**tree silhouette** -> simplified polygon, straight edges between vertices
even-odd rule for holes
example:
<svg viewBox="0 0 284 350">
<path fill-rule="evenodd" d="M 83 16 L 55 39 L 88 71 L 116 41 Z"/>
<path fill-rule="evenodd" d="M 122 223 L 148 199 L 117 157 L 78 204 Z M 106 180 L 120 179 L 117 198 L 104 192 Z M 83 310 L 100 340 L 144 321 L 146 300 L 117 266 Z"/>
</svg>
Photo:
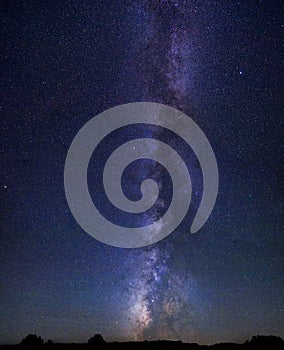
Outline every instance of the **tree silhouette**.
<svg viewBox="0 0 284 350">
<path fill-rule="evenodd" d="M 31 347 L 34 346 L 38 346 L 43 345 L 43 339 L 35 334 L 29 334 L 21 341 L 20 345 L 25 346 Z"/>
<path fill-rule="evenodd" d="M 105 344 L 105 340 L 103 338 L 101 334 L 96 334 L 88 340 L 88 344 L 97 344 L 95 345 L 101 344 L 99 345 Z"/>
</svg>

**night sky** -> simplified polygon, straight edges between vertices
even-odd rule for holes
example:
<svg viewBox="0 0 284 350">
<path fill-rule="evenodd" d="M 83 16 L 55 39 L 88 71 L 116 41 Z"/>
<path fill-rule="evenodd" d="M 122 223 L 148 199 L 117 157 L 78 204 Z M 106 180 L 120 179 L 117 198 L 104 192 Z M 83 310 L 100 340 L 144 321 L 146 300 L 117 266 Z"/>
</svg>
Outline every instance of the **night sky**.
<svg viewBox="0 0 284 350">
<path fill-rule="evenodd" d="M 1 1 L 2 58 L 1 63 L 1 254 L 0 268 L 1 282 L 0 343 L 16 343 L 31 332 L 59 342 L 83 342 L 96 333 L 101 333 L 107 341 L 170 339 L 207 344 L 224 341 L 242 342 L 256 334 L 271 334 L 284 337 L 283 228 L 283 170 L 281 162 L 283 130 L 283 92 L 281 88 L 281 64 L 283 23 L 281 19 L 281 1 L 175 1 L 169 0 L 145 1 Z M 82 126 L 99 113 L 117 105 L 139 101 L 158 102 L 175 108 L 190 116 L 206 134 L 215 153 L 219 170 L 219 191 L 215 207 L 208 221 L 196 234 L 190 234 L 190 228 L 202 191 L 202 182 L 198 162 L 178 137 L 154 128 L 140 127 L 126 127 L 105 140 L 90 161 L 90 193 L 105 214 L 125 226 L 146 224 L 166 211 L 172 192 L 168 173 L 152 160 L 130 164 L 123 176 L 125 194 L 134 200 L 138 197 L 141 178 L 151 177 L 158 182 L 161 190 L 168 189 L 156 209 L 138 217 L 123 217 L 108 206 L 101 187 L 94 186 L 97 174 L 101 174 L 106 155 L 123 142 L 135 138 L 135 133 L 152 138 L 158 137 L 182 154 L 191 172 L 193 187 L 193 201 L 188 214 L 174 232 L 156 244 L 134 249 L 119 248 L 104 244 L 87 234 L 78 224 L 72 215 L 66 200 L 64 188 L 64 164 L 71 142 Z"/>
</svg>

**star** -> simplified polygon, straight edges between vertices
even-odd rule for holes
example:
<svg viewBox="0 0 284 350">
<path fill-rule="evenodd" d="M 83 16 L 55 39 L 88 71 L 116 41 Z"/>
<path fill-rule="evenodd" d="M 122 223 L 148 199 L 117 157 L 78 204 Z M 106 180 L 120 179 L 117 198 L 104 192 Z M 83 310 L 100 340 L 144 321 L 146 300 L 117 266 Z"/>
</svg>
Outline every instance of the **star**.
<svg viewBox="0 0 284 350">
<path fill-rule="evenodd" d="M 1 119 L 1 148 L 2 176 L 1 227 L 3 239 L 1 273 L 1 318 L 6 326 L 0 329 L 0 343 L 19 343 L 24 335 L 35 331 L 44 338 L 62 342 L 86 342 L 91 332 L 99 332 L 109 341 L 157 339 L 171 339 L 209 344 L 230 341 L 243 342 L 246 338 L 261 332 L 283 336 L 283 311 L 280 297 L 284 292 L 284 286 L 281 282 L 283 250 L 280 240 L 283 226 L 281 187 L 283 176 L 281 171 L 282 131 L 278 124 L 281 112 L 281 61 L 279 57 L 281 17 L 280 0 L 275 0 L 268 6 L 266 2 L 214 1 L 159 0 L 115 1 L 70 0 L 36 4 L 32 1 L 4 2 L 0 24 L 3 35 L 3 79 Z M 165 168 L 150 158 L 159 151 L 151 148 L 147 156 L 126 168 L 121 181 L 123 192 L 129 200 L 138 201 L 142 194 L 140 185 L 148 177 L 158 184 L 159 196 L 154 206 L 140 215 L 114 209 L 104 192 L 103 173 L 107 156 L 130 139 L 145 138 L 159 139 L 177 151 L 187 166 L 192 182 L 190 210 L 180 226 L 166 238 L 151 246 L 130 250 L 108 246 L 94 239 L 78 226 L 66 202 L 64 191 L 64 162 L 74 136 L 91 118 L 112 107 L 133 102 L 156 102 L 172 107 L 190 116 L 201 128 L 212 144 L 219 168 L 220 186 L 216 203 L 211 216 L 200 232 L 190 235 L 189 230 L 203 194 L 203 176 L 198 160 L 177 136 L 161 128 L 139 125 L 122 128 L 107 136 L 93 154 L 88 171 L 88 188 L 95 205 L 106 219 L 122 226 L 130 227 L 147 226 L 163 217 L 171 203 L 172 186 L 170 177 Z M 180 189 L 187 197 L 187 188 L 181 184 Z M 132 156 L 138 152 L 133 146 Z"/>
</svg>

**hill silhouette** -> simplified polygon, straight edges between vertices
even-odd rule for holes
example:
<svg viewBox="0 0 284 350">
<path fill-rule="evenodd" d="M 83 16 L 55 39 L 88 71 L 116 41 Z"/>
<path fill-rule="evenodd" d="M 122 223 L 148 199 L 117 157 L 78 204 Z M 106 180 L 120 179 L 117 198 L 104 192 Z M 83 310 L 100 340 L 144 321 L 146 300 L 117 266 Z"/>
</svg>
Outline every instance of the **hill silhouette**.
<svg viewBox="0 0 284 350">
<path fill-rule="evenodd" d="M 18 350 L 29 349 L 67 349 L 92 349 L 96 350 L 103 349 L 101 350 L 114 349 L 112 350 L 121 349 L 133 349 L 131 350 L 140 349 L 164 349 L 191 350 L 212 349 L 216 350 L 221 349 L 258 349 L 262 348 L 275 350 L 284 348 L 284 343 L 283 338 L 271 335 L 267 336 L 260 335 L 254 336 L 249 340 L 242 344 L 232 343 L 220 343 L 212 345 L 200 345 L 196 343 L 184 343 L 180 341 L 156 340 L 158 341 L 124 342 L 106 342 L 103 338 L 101 334 L 96 334 L 89 339 L 87 343 L 55 343 L 49 339 L 45 344 L 41 337 L 34 334 L 29 334 L 19 344 L 13 345 L 0 345 L 0 349 L 4 350 L 8 349 L 13 350 L 20 349 Z"/>
</svg>

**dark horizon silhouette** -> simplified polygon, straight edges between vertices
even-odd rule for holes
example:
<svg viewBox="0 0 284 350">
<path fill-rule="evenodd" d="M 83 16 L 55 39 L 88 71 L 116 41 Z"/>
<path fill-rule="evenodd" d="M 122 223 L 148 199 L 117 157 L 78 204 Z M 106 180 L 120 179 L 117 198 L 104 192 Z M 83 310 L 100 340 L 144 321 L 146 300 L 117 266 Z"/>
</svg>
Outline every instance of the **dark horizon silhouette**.
<svg viewBox="0 0 284 350">
<path fill-rule="evenodd" d="M 256 334 L 274 334 L 284 338 L 283 317 L 283 259 L 284 255 L 283 176 L 283 94 L 281 49 L 283 44 L 280 32 L 283 28 L 282 1 L 142 0 L 64 0 L 56 1 L 1 1 L 2 60 L 1 119 L 0 239 L 1 313 L 0 344 L 16 343 L 11 349 L 23 347 L 19 342 L 30 333 L 37 333 L 25 340 L 27 348 L 31 348 L 29 341 L 35 341 L 35 347 L 68 348 L 74 345 L 53 344 L 60 341 L 85 343 L 74 347 L 105 348 L 133 347 L 133 343 L 103 343 L 97 333 L 108 341 L 149 340 L 134 344 L 138 347 L 157 347 L 150 339 L 178 339 L 183 342 L 163 342 L 164 346 L 195 348 L 183 343 L 213 344 L 219 342 L 242 342 Z M 198 232 L 190 233 L 196 218 L 205 218 L 198 209 L 204 206 L 207 218 L 214 199 L 206 201 L 208 189 L 215 188 L 216 163 L 208 162 L 208 144 L 212 147 L 218 165 L 219 190 L 211 215 Z M 118 237 L 133 243 L 136 239 L 149 245 L 138 248 L 116 247 Z M 155 103 L 154 111 L 134 110 L 134 104 Z M 271 341 L 275 338 L 254 338 L 253 343 Z M 69 149 L 81 145 L 70 159 Z M 68 187 L 74 192 L 70 204 Z M 66 173 L 74 179 L 66 183 Z M 125 106 L 131 110 L 122 113 Z M 80 213 L 74 216 L 76 207 Z"/>
<path fill-rule="evenodd" d="M 264 347 L 273 349 L 283 349 L 284 341 L 281 337 L 273 335 L 256 335 L 247 340 L 243 343 L 223 342 L 210 345 L 201 345 L 197 343 L 187 343 L 180 340 L 159 340 L 161 339 L 150 341 L 146 340 L 142 341 L 137 341 L 119 342 L 115 341 L 109 342 L 105 341 L 102 335 L 97 333 L 90 337 L 86 343 L 57 343 L 49 339 L 45 341 L 39 336 L 35 334 L 29 334 L 18 344 L 0 345 L 0 349 L 29 349 L 33 348 L 70 349 L 77 348 L 106 349 L 147 349 L 151 348 L 174 349 L 203 349 L 207 348 L 218 349 L 233 349 L 237 348 L 252 349 L 258 349 Z"/>
</svg>

